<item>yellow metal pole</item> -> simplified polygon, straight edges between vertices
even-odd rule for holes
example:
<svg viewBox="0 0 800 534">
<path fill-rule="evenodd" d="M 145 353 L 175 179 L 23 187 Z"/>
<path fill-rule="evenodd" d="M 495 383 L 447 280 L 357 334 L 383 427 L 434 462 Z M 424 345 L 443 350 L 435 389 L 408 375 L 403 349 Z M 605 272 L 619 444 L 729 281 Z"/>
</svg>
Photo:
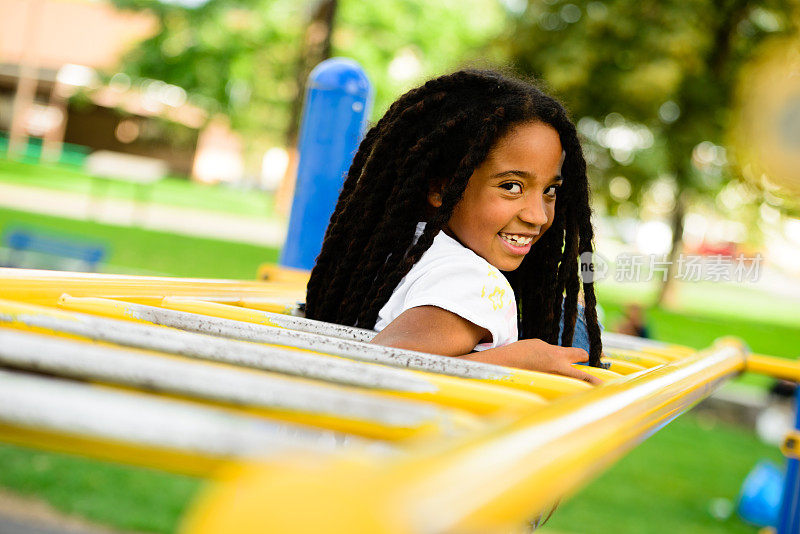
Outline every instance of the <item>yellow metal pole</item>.
<svg viewBox="0 0 800 534">
<path fill-rule="evenodd" d="M 79 454 L 195 475 L 206 475 L 226 462 L 239 458 L 255 459 L 277 451 L 304 450 L 325 455 L 351 441 L 354 445 L 374 447 L 376 443 L 323 430 L 280 423 L 178 400 L 53 378 L 0 370 L 0 441 L 21 445 Z M 387 445 L 380 445 L 380 449 L 389 452 Z"/>
<path fill-rule="evenodd" d="M 694 354 L 697 350 L 687 346 L 672 344 L 645 338 L 641 338 L 634 336 L 606 331 L 602 333 L 603 346 L 608 349 L 624 349 L 636 351 L 644 351 L 656 355 L 660 355 L 670 360 L 679 359 Z"/>
<path fill-rule="evenodd" d="M 757 354 L 750 354 L 747 359 L 745 370 L 749 372 L 764 374 L 768 375 L 772 377 L 796 382 L 800 382 L 800 361 L 796 360 L 792 360 Z"/>
<path fill-rule="evenodd" d="M 637 351 L 612 348 L 604 348 L 604 353 L 610 357 L 615 359 L 629 362 L 648 368 L 654 367 L 660 365 L 666 364 L 668 360 L 662 357 L 642 353 Z"/>
<path fill-rule="evenodd" d="M 611 380 L 619 378 L 623 376 L 623 374 L 610 370 L 595 367 L 591 367 L 587 365 L 573 364 L 572 366 L 576 369 L 587 373 L 598 378 L 599 378 L 605 382 Z"/>
<path fill-rule="evenodd" d="M 334 461 L 297 456 L 236 470 L 198 503 L 183 532 L 194 534 L 283 532 L 304 533 L 341 533 L 508 532 L 569 494 L 658 428 L 709 394 L 715 387 L 744 368 L 745 356 L 743 346 L 721 345 L 716 348 L 553 403 L 531 415 L 444 450 L 382 466 L 350 456 Z M 264 503 L 270 503 L 269 511 L 264 510 Z"/>
<path fill-rule="evenodd" d="M 116 298 L 156 305 L 166 296 L 183 296 L 206 300 L 235 303 L 244 298 L 260 300 L 268 299 L 288 307 L 304 300 L 305 289 L 293 284 L 225 280 L 116 275 L 20 269 L 0 268 L 0 298 L 54 307 L 64 292 L 79 297 L 97 297 Z"/>
<path fill-rule="evenodd" d="M 609 370 L 624 375 L 632 374 L 646 369 L 646 367 L 628 361 L 608 357 L 604 358 L 602 362 L 610 364 Z"/>
<path fill-rule="evenodd" d="M 258 268 L 257 279 L 272 282 L 279 282 L 292 284 L 305 289 L 309 279 L 310 272 L 302 269 L 298 269 L 272 264 L 263 264 Z"/>
</svg>

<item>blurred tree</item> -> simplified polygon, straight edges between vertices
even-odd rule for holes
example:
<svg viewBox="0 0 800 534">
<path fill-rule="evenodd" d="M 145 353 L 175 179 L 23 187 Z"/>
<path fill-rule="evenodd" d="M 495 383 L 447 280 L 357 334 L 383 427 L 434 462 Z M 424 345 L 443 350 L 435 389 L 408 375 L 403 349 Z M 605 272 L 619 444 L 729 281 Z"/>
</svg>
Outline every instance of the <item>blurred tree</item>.
<svg viewBox="0 0 800 534">
<path fill-rule="evenodd" d="M 377 90 L 373 116 L 379 116 L 400 93 L 424 77 L 482 57 L 489 51 L 488 43 L 505 29 L 505 13 L 498 0 L 450 0 L 432 3 L 421 0 L 384 0 L 380 2 L 365 2 L 361 0 L 309 0 L 305 2 L 290 0 L 111 0 L 118 8 L 148 10 L 154 14 L 159 24 L 159 32 L 134 48 L 124 59 L 122 69 L 134 79 L 158 79 L 184 88 L 200 107 L 229 115 L 233 129 L 245 134 L 251 149 L 260 154 L 268 144 L 294 142 L 303 83 L 313 65 L 331 54 L 350 57 L 361 62 Z"/>
<path fill-rule="evenodd" d="M 588 138 L 587 153 L 596 189 L 624 203 L 625 198 L 638 199 L 657 182 L 661 192 L 658 196 L 669 208 L 673 231 L 670 272 L 659 296 L 659 303 L 667 293 L 681 245 L 687 201 L 720 190 L 736 173 L 721 150 L 730 124 L 738 73 L 766 37 L 797 31 L 797 3 L 790 0 L 618 0 L 612 3 L 593 0 L 556 0 L 507 2 L 514 26 L 513 37 L 499 44 L 521 71 L 541 78 L 565 100 L 575 117 L 584 118 L 579 124 L 582 133 Z M 662 194 L 671 188 L 674 195 Z"/>
<path fill-rule="evenodd" d="M 338 4 L 338 0 L 319 0 L 306 27 L 301 49 L 295 70 L 295 82 L 297 89 L 297 96 L 292 100 L 289 122 L 286 132 L 286 146 L 293 146 L 297 144 L 302 108 L 302 98 L 298 97 L 305 92 L 305 83 L 314 66 L 331 57 L 331 45 L 334 23 Z"/>
<path fill-rule="evenodd" d="M 466 65 L 481 65 L 489 67 L 507 62 L 502 51 L 491 46 L 492 41 L 506 34 L 508 20 L 502 2 L 498 0 L 386 0 L 379 2 L 356 0 L 339 0 L 339 8 L 333 42 L 333 54 L 351 57 L 362 65 L 371 78 L 375 91 L 375 103 L 372 116 L 377 120 L 399 95 L 426 79 Z"/>
<path fill-rule="evenodd" d="M 274 140 L 284 132 L 290 112 L 289 103 L 295 94 L 295 71 L 304 29 L 304 11 L 290 0 L 223 0 L 162 2 L 151 0 L 112 0 L 119 8 L 146 10 L 154 13 L 160 28 L 154 36 L 138 44 L 123 60 L 122 70 L 135 80 L 156 79 L 185 88 L 193 102 L 213 113 L 222 112 L 230 118 L 232 127 L 240 132 Z"/>
</svg>

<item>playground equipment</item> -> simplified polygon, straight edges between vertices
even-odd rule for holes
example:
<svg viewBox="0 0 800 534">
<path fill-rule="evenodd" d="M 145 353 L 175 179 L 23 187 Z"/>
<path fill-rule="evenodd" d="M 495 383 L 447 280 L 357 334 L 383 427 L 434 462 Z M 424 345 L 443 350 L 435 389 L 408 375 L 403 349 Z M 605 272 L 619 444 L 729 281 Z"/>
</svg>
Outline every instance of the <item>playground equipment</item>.
<svg viewBox="0 0 800 534">
<path fill-rule="evenodd" d="M 298 148 L 300 153 L 295 190 L 286 242 L 281 254 L 280 264 L 288 267 L 311 269 L 321 246 L 327 223 L 334 210 L 344 178 L 363 135 L 372 105 L 372 90 L 370 82 L 360 65 L 348 58 L 331 58 L 317 65 L 308 77 Z"/>
<path fill-rule="evenodd" d="M 258 282 L 158 278 L 0 269 L 0 366 L 13 369 L 0 372 L 0 440 L 215 478 L 219 483 L 197 503 L 186 525 L 186 532 L 504 532 L 518 531 L 654 432 L 741 371 L 767 370 L 774 376 L 798 381 L 800 369 L 796 362 L 749 354 L 741 343 L 726 339 L 703 351 L 615 334 L 603 334 L 611 370 L 589 369 L 607 381 L 597 388 L 569 378 L 370 345 L 371 331 L 318 322 L 291 315 L 304 292 L 303 275 L 272 268 L 272 281 Z M 783 504 L 797 517 L 797 498 L 788 490 Z M 786 484 L 796 488 L 796 473 L 789 471 Z"/>
</svg>

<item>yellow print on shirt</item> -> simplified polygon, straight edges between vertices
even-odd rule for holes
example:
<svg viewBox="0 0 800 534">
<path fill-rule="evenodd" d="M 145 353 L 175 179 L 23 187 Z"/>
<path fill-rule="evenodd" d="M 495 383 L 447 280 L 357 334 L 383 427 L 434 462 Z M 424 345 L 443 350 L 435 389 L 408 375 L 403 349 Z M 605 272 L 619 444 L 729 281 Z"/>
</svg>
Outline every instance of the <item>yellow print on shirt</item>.
<svg viewBox="0 0 800 534">
<path fill-rule="evenodd" d="M 503 299 L 506 291 L 497 286 L 495 288 L 493 293 L 488 296 L 488 298 L 491 302 L 494 310 L 500 309 L 504 306 Z"/>
<path fill-rule="evenodd" d="M 487 298 L 491 303 L 494 310 L 502 309 L 504 305 L 504 300 L 506 288 L 496 284 L 491 294 L 487 294 L 486 284 L 482 287 L 481 298 Z M 489 266 L 488 273 L 489 281 L 489 285 L 492 285 L 492 279 L 498 282 L 501 277 L 498 272 L 493 267 Z M 506 280 L 506 286 L 508 285 Z"/>
</svg>

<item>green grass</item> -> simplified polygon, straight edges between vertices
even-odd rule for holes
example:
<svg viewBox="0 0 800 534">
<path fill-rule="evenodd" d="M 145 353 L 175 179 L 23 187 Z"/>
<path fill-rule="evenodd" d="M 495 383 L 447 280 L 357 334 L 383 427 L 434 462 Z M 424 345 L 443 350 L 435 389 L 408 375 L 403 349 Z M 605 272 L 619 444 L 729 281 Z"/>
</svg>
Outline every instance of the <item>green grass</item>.
<svg viewBox="0 0 800 534">
<path fill-rule="evenodd" d="M 91 460 L 71 455 L 41 452 L 0 443 L 0 485 L 22 495 L 42 499 L 62 512 L 121 529 L 168 534 L 174 531 L 185 508 L 202 486 L 202 480 L 178 475 Z"/>
<path fill-rule="evenodd" d="M 724 498 L 735 504 L 737 494 L 746 475 L 759 459 L 768 458 L 782 466 L 781 455 L 777 449 L 761 443 L 747 431 L 688 414 L 680 417 L 628 454 L 613 467 L 562 505 L 548 524 L 546 530 L 564 533 L 601 534 L 612 532 L 616 534 L 634 533 L 661 534 L 687 533 L 708 534 L 756 533 L 757 529 L 744 523 L 735 514 L 725 520 L 717 520 L 708 512 L 711 499 Z"/>
<path fill-rule="evenodd" d="M 689 533 L 705 534 L 728 533 L 755 533 L 756 529 L 744 523 L 734 515 L 723 521 L 715 520 L 708 511 L 711 499 L 723 498 L 733 502 L 746 475 L 759 459 L 767 458 L 778 463 L 782 461 L 778 449 L 760 443 L 750 432 L 688 414 L 678 418 L 627 455 L 579 493 L 562 504 L 547 526 L 548 531 L 576 533 L 656 534 Z M 18 493 L 41 498 L 60 510 L 117 528 L 159 533 L 174 532 L 181 517 L 203 484 L 197 479 L 59 454 L 41 452 L 0 444 L 0 485 Z"/>
<path fill-rule="evenodd" d="M 647 318 L 652 337 L 657 340 L 684 345 L 699 349 L 709 347 L 716 339 L 727 336 L 734 336 L 743 340 L 753 352 L 797 360 L 800 356 L 800 315 L 796 311 L 799 303 L 746 288 L 727 285 L 719 285 L 713 303 L 703 312 L 693 305 L 688 310 L 656 308 L 647 311 Z M 624 293 L 613 293 L 602 287 L 597 294 L 606 315 L 605 324 L 612 329 L 620 320 L 625 303 L 635 301 L 644 303 L 648 300 Z M 774 380 L 764 375 L 746 374 L 734 380 L 738 383 L 764 388 L 773 384 Z M 745 295 L 749 295 L 749 305 L 735 308 L 736 314 L 729 312 Z M 687 294 L 698 289 L 684 284 L 680 291 Z M 763 310 L 771 305 L 771 318 L 764 318 Z"/>
<path fill-rule="evenodd" d="M 215 278 L 254 279 L 259 264 L 278 261 L 278 250 L 273 248 L 179 235 L 133 227 L 109 225 L 42 215 L 0 208 L 0 233 L 15 228 L 22 228 L 105 246 L 109 252 L 105 269 L 120 274 L 160 274 L 172 276 Z"/>
<path fill-rule="evenodd" d="M 730 320 L 736 323 L 746 317 L 760 323 L 778 324 L 800 328 L 800 315 L 797 311 L 798 307 L 797 298 L 767 293 L 748 283 L 739 284 L 706 282 L 693 283 L 689 282 L 680 282 L 675 284 L 675 295 L 668 307 L 672 310 L 695 315 L 716 317 L 721 321 Z M 622 304 L 630 302 L 637 302 L 646 307 L 654 302 L 658 286 L 651 283 L 611 283 L 604 281 L 597 285 L 598 299 L 606 303 Z"/>
<path fill-rule="evenodd" d="M 184 178 L 168 177 L 149 186 L 146 198 L 151 203 L 215 211 L 260 217 L 274 217 L 272 194 L 263 191 L 238 188 L 222 184 L 206 185 L 190 181 Z M 0 158 L 0 182 L 106 197 L 128 199 L 135 199 L 140 193 L 136 185 L 124 182 L 95 179 L 75 166 L 35 164 L 9 160 Z"/>
<path fill-rule="evenodd" d="M 719 316 L 711 312 L 703 314 L 662 309 L 658 308 L 647 311 L 648 321 L 654 339 L 697 348 L 704 348 L 710 346 L 718 338 L 732 335 L 743 339 L 754 352 L 795 359 L 800 355 L 800 328 L 753 319 Z M 613 326 L 622 316 L 622 304 L 600 300 L 607 317 L 607 324 Z"/>
</svg>

